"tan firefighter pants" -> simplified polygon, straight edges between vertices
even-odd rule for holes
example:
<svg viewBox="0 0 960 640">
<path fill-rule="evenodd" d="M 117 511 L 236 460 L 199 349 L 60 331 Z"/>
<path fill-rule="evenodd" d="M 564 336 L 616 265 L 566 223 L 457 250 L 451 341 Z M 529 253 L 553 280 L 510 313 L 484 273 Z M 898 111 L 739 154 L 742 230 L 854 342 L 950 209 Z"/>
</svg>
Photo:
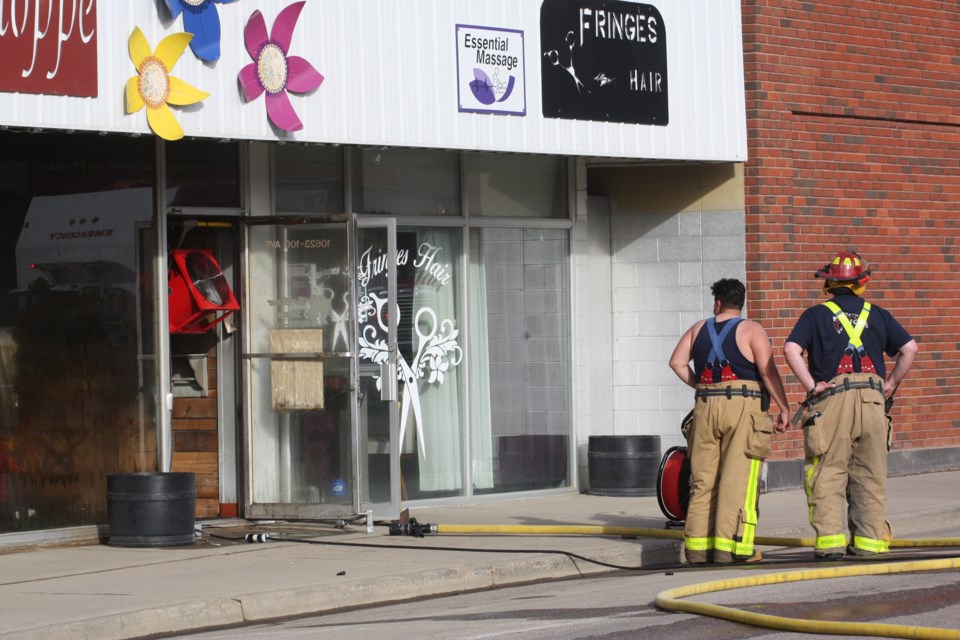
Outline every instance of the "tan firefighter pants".
<svg viewBox="0 0 960 640">
<path fill-rule="evenodd" d="M 697 399 L 688 439 L 688 450 L 691 466 L 691 492 L 684 532 L 685 554 L 688 562 L 697 563 L 711 561 L 722 563 L 751 558 L 754 551 L 753 544 L 758 516 L 758 492 L 763 460 L 769 454 L 773 424 L 767 413 L 761 410 L 760 398 L 746 398 L 734 392 L 731 398 L 716 396 Z M 759 383 L 739 380 L 734 382 L 697 385 L 697 390 L 724 389 L 729 386 L 738 391 L 742 386 L 759 391 Z"/>
<path fill-rule="evenodd" d="M 852 389 L 835 394 L 816 403 L 804 424 L 805 464 L 805 485 L 808 501 L 810 522 L 817 536 L 815 550 L 818 555 L 844 552 L 849 544 L 852 553 L 862 555 L 887 552 L 892 535 L 887 519 L 886 491 L 888 428 L 882 391 L 882 379 L 876 374 L 840 374 L 831 381 L 842 388 L 844 378 L 860 382 L 871 380 L 879 384 L 879 389 Z M 848 542 L 844 534 L 845 514 L 851 538 Z"/>
</svg>

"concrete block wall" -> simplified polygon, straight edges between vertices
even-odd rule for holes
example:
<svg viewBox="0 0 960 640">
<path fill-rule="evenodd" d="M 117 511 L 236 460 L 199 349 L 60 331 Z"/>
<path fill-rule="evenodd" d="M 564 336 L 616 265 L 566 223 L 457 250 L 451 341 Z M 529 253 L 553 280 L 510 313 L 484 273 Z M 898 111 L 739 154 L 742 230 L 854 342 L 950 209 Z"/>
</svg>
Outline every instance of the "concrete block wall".
<svg viewBox="0 0 960 640">
<path fill-rule="evenodd" d="M 679 428 L 682 417 L 693 407 L 693 391 L 679 380 L 667 364 L 680 335 L 697 320 L 712 313 L 711 283 L 724 276 L 746 280 L 741 165 L 727 164 L 662 167 L 608 167 L 587 169 L 587 188 L 590 193 L 585 220 L 578 217 L 574 232 L 576 319 L 575 343 L 577 371 L 574 385 L 577 402 L 578 461 L 582 475 L 586 473 L 587 458 L 586 445 L 590 435 L 660 435 L 662 450 L 683 443 Z"/>
<path fill-rule="evenodd" d="M 613 434 L 661 435 L 661 449 L 684 443 L 678 428 L 683 415 L 693 407 L 692 390 L 680 381 L 668 367 L 668 360 L 680 336 L 692 324 L 712 312 L 711 284 L 721 277 L 733 277 L 745 280 L 743 233 L 743 211 L 729 211 L 658 213 L 617 212 L 612 218 L 613 362 Z"/>
<path fill-rule="evenodd" d="M 589 490 L 588 447 L 589 436 L 610 434 L 613 422 L 613 331 L 610 244 L 610 200 L 604 197 L 580 198 L 572 237 L 574 314 L 573 333 L 574 357 L 573 404 L 576 438 L 576 462 L 578 470 L 578 486 L 581 491 Z M 586 171 L 578 172 L 581 193 L 586 194 Z"/>
</svg>

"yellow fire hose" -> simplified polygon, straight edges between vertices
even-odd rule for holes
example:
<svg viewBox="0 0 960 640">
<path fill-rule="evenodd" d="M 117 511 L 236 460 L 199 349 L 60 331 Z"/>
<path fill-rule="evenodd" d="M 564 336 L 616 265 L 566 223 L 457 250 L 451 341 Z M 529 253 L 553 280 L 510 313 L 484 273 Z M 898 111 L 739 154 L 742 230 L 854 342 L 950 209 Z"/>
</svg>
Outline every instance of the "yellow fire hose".
<svg viewBox="0 0 960 640">
<path fill-rule="evenodd" d="M 685 597 L 718 591 L 809 580 L 951 569 L 960 568 L 960 558 L 952 558 L 884 564 L 877 564 L 776 573 L 702 583 L 664 591 L 656 596 L 655 602 L 661 609 L 699 614 L 766 628 L 816 634 L 865 635 L 894 638 L 943 639 L 960 640 L 960 630 L 888 624 L 808 620 L 760 614 L 707 603 L 681 601 Z M 411 525 L 418 527 L 417 535 L 446 533 L 457 534 L 483 534 L 582 535 L 661 538 L 683 540 L 683 531 L 666 529 L 596 525 L 498 525 L 416 524 L 412 520 Z M 960 538 L 896 539 L 888 544 L 892 548 L 960 547 Z M 812 538 L 786 538 L 757 536 L 754 543 L 760 546 L 813 547 L 815 542 Z"/>
<path fill-rule="evenodd" d="M 658 607 L 668 610 L 700 614 L 746 624 L 780 630 L 817 634 L 862 635 L 897 638 L 914 638 L 935 640 L 946 639 L 960 639 L 960 630 L 890 624 L 832 621 L 824 621 L 790 618 L 755 613 L 707 603 L 681 601 L 680 598 L 724 590 L 810 580 L 950 569 L 960 567 L 960 558 L 820 569 L 748 576 L 743 578 L 702 583 L 664 591 L 657 595 L 655 601 Z"/>
<path fill-rule="evenodd" d="M 594 525 L 475 525 L 438 524 L 422 526 L 433 528 L 423 533 L 480 534 L 494 534 L 513 535 L 520 534 L 543 535 L 581 535 L 664 538 L 682 540 L 684 536 L 682 530 L 618 526 Z M 929 538 L 927 539 L 903 539 L 889 541 L 890 548 L 960 547 L 960 538 Z M 814 538 L 797 538 L 756 536 L 755 544 L 761 546 L 804 547 L 814 548 L 815 542 Z"/>
</svg>

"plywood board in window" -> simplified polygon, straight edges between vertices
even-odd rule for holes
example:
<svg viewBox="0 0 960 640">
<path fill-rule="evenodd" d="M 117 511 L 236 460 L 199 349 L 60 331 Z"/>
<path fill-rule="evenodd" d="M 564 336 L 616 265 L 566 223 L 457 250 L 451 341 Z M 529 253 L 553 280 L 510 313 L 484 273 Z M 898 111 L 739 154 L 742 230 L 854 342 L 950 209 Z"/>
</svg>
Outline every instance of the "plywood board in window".
<svg viewBox="0 0 960 640">
<path fill-rule="evenodd" d="M 271 365 L 271 379 L 273 407 L 275 411 L 282 412 L 324 409 L 323 366 L 322 361 L 302 360 L 272 360 Z M 277 354 L 317 353 L 323 352 L 322 329 L 276 329 L 271 332 L 270 340 L 271 352 Z"/>
</svg>

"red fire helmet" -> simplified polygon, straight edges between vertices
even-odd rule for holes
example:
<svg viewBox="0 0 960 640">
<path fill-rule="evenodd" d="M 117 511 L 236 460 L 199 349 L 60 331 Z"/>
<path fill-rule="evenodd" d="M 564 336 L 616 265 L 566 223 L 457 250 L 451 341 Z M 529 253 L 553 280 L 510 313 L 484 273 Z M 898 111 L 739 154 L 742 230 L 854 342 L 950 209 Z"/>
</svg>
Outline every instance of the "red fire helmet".
<svg viewBox="0 0 960 640">
<path fill-rule="evenodd" d="M 816 277 L 843 282 L 850 282 L 860 284 L 864 284 L 870 280 L 871 272 L 867 264 L 857 253 L 849 251 L 840 251 L 831 260 L 815 273 Z"/>
</svg>

